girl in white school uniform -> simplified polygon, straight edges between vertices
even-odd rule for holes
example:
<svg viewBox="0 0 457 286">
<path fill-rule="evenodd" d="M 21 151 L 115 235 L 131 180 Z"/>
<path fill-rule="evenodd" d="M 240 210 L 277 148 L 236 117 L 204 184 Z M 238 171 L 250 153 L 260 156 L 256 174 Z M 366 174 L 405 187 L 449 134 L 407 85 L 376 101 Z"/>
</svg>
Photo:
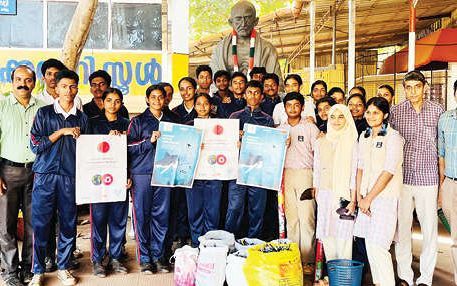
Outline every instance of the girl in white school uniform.
<svg viewBox="0 0 457 286">
<path fill-rule="evenodd" d="M 389 103 L 385 98 L 375 97 L 368 100 L 365 116 L 370 127 L 360 135 L 358 147 L 357 182 L 357 199 L 359 210 L 354 229 L 354 236 L 365 238 L 367 253 L 374 285 L 383 286 L 394 286 L 395 282 L 392 261 L 389 250 L 395 235 L 397 223 L 397 206 L 403 178 L 402 172 L 403 152 L 404 141 L 398 132 L 390 127 L 387 122 L 389 114 Z"/>
<path fill-rule="evenodd" d="M 356 204 L 356 195 L 355 188 L 351 189 L 351 181 L 354 181 L 353 174 L 355 170 L 356 157 L 355 153 L 358 134 L 349 109 L 345 105 L 339 104 L 335 104 L 329 111 L 328 120 L 327 133 L 316 141 L 314 157 L 314 163 L 313 184 L 316 192 L 317 210 L 317 218 L 316 237 L 323 242 L 324 250 L 327 260 L 338 259 L 352 259 L 352 245 L 354 220 L 340 218 L 340 214 L 336 212 L 341 206 L 341 200 L 349 202 L 346 207 L 346 215 L 350 216 L 354 212 Z"/>
</svg>

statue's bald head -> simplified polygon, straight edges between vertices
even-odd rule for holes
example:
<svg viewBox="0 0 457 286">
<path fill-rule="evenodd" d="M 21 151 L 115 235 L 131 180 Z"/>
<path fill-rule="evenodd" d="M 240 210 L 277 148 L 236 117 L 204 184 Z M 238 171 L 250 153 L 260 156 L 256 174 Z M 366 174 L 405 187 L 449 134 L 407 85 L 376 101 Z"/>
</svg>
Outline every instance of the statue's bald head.
<svg viewBox="0 0 457 286">
<path fill-rule="evenodd" d="M 238 35 L 242 37 L 249 37 L 253 28 L 257 25 L 259 19 L 256 16 L 256 11 L 255 7 L 251 2 L 242 0 L 238 2 L 232 7 L 231 11 L 231 15 L 228 21 L 231 26 L 235 29 Z"/>
</svg>

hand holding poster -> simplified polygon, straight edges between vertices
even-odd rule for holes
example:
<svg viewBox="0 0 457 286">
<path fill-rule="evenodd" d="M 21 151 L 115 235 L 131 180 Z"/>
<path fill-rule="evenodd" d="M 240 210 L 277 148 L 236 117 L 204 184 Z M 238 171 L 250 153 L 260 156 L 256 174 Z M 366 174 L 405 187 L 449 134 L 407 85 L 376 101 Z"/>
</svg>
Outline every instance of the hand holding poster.
<svg viewBox="0 0 457 286">
<path fill-rule="evenodd" d="M 275 190 L 279 191 L 280 189 L 286 151 L 286 140 L 288 136 L 288 132 L 284 130 L 249 124 L 245 124 L 244 127 L 239 162 L 237 184 L 246 185 Z"/>
<path fill-rule="evenodd" d="M 82 135 L 77 139 L 76 152 L 76 201 L 77 205 L 91 203 L 113 202 L 126 200 L 127 166 L 127 143 L 125 135 L 116 136 L 114 135 Z"/>
<path fill-rule="evenodd" d="M 239 119 L 197 119 L 194 120 L 194 126 L 204 131 L 203 142 L 204 149 L 202 149 L 196 175 L 196 179 L 207 180 L 231 180 L 237 178 L 238 158 L 239 126 Z"/>
<path fill-rule="evenodd" d="M 151 185 L 156 186 L 164 186 L 173 187 L 178 186 L 188 188 L 192 187 L 200 153 L 203 134 L 202 131 L 192 126 L 183 125 L 166 122 L 160 122 L 159 129 L 161 134 L 157 142 Z"/>
</svg>

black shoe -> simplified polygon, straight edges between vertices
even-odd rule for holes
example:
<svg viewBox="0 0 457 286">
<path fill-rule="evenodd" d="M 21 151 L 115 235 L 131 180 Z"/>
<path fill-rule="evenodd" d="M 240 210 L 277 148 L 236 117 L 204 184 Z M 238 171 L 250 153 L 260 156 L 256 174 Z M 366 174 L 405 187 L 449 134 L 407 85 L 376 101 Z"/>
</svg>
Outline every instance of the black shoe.
<svg viewBox="0 0 457 286">
<path fill-rule="evenodd" d="M 28 284 L 32 279 L 34 274 L 32 272 L 28 271 L 22 271 L 20 272 L 21 280 L 24 284 Z M 30 269 L 29 267 L 28 269 Z"/>
<path fill-rule="evenodd" d="M 55 262 L 55 259 L 51 259 L 50 257 L 46 257 L 45 260 L 45 272 L 55 272 L 53 271 L 57 270 L 57 266 Z"/>
<path fill-rule="evenodd" d="M 67 269 L 70 270 L 75 270 L 79 268 L 80 266 L 80 264 L 78 260 L 73 257 L 70 257 L 69 263 Z"/>
<path fill-rule="evenodd" d="M 101 263 L 97 262 L 93 264 L 93 274 L 98 277 L 101 278 L 105 278 L 106 276 L 106 271 L 104 267 Z"/>
<path fill-rule="evenodd" d="M 4 281 L 4 285 L 7 286 L 23 286 L 23 284 L 19 279 L 17 276 L 13 276 L 6 278 Z"/>
<path fill-rule="evenodd" d="M 151 264 L 151 270 L 153 274 L 154 272 L 154 274 L 158 272 L 158 262 L 156 261 L 152 261 Z"/>
<path fill-rule="evenodd" d="M 116 259 L 112 259 L 110 262 L 110 266 L 113 271 L 113 272 L 121 274 L 127 274 L 128 272 L 127 268 L 118 260 Z"/>
<path fill-rule="evenodd" d="M 140 265 L 140 272 L 145 275 L 152 275 L 153 273 L 152 269 L 152 265 L 149 263 L 143 263 L 141 264 Z"/>
<path fill-rule="evenodd" d="M 158 272 L 165 273 L 169 273 L 170 271 L 170 266 L 167 260 L 163 258 L 160 258 L 156 263 Z"/>
</svg>

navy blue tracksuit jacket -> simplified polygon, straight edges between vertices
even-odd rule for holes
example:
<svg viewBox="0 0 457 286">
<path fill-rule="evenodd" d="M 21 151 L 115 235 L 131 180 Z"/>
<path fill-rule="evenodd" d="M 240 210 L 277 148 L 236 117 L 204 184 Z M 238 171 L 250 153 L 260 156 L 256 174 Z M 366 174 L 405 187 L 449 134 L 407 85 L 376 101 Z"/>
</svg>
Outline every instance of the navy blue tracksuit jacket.
<svg viewBox="0 0 457 286">
<path fill-rule="evenodd" d="M 267 197 L 267 190 L 262 188 L 240 185 L 236 184 L 235 180 L 229 182 L 228 201 L 228 208 L 225 223 L 225 229 L 237 235 L 240 233 L 247 195 L 248 212 L 249 224 L 247 236 L 253 238 L 260 238 L 262 232 L 264 215 Z M 239 119 L 240 123 L 240 130 L 243 130 L 244 124 L 248 123 L 268 127 L 274 127 L 274 122 L 271 116 L 270 116 L 257 107 L 253 112 L 249 106 L 241 110 L 234 113 L 229 117 L 232 119 Z"/>
<path fill-rule="evenodd" d="M 35 176 L 32 197 L 32 224 L 34 232 L 33 267 L 33 273 L 45 273 L 45 265 L 46 247 L 49 240 L 51 219 L 57 208 L 60 223 L 59 240 L 57 249 L 58 255 L 57 265 L 60 270 L 68 268 L 70 258 L 76 238 L 76 225 L 75 178 L 76 140 L 71 136 L 63 136 L 53 143 L 49 140 L 49 136 L 61 128 L 74 127 L 80 127 L 82 134 L 87 133 L 88 127 L 88 120 L 85 114 L 76 109 L 76 115 L 70 115 L 66 118 L 56 112 L 52 104 L 39 109 L 35 117 L 31 132 L 31 147 L 33 152 L 37 154 L 33 169 Z"/>
<path fill-rule="evenodd" d="M 145 111 L 131 120 L 127 135 L 128 147 L 129 169 L 133 183 L 132 188 L 132 194 L 134 214 L 134 225 L 137 243 L 138 262 L 141 264 L 154 262 L 162 258 L 164 249 L 164 242 L 168 227 L 170 204 L 170 188 L 151 186 L 151 181 L 156 144 L 150 141 L 153 131 L 158 131 L 160 121 L 154 116 L 148 108 Z M 169 118 L 163 115 L 161 121 L 165 121 L 172 122 Z"/>
</svg>

